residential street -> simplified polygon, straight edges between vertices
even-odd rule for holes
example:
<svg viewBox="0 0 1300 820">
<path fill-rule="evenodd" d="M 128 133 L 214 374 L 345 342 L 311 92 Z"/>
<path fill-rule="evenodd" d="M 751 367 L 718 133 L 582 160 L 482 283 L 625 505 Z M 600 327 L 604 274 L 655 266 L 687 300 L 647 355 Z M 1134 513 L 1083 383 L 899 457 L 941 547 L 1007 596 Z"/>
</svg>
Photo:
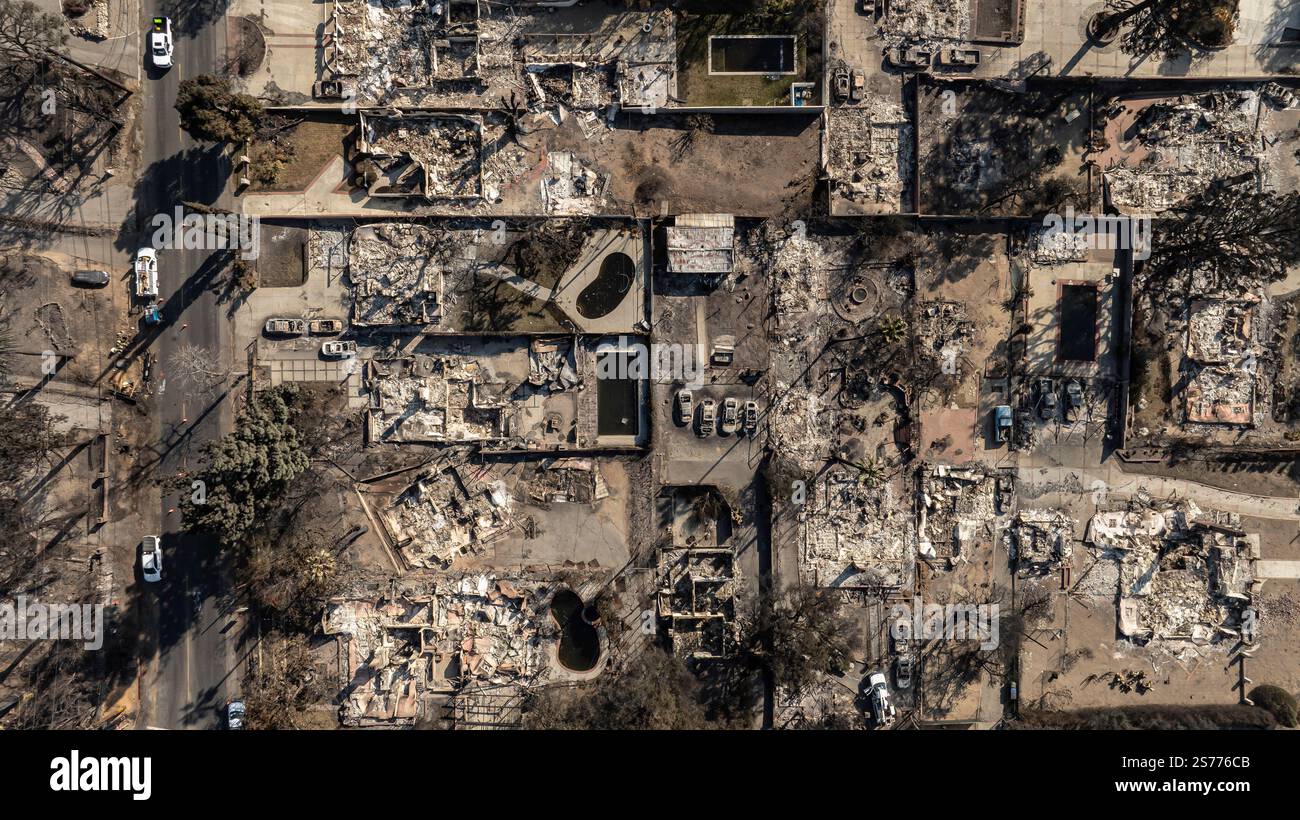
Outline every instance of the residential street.
<svg viewBox="0 0 1300 820">
<path fill-rule="evenodd" d="M 143 684 L 143 725 L 166 728 L 212 728 L 219 726 L 223 705 L 237 690 L 237 676 L 231 673 L 237 629 L 228 627 L 234 612 L 225 600 L 225 567 L 210 540 L 180 534 L 179 496 L 164 487 L 160 511 L 166 561 L 156 609 L 158 657 L 146 672 Z M 223 255 L 203 250 L 159 249 L 162 328 L 152 347 L 161 373 L 156 380 L 156 429 L 161 458 L 155 473 L 160 482 L 192 469 L 204 445 L 219 436 L 230 423 L 229 392 L 210 396 L 196 395 L 182 379 L 168 377 L 180 345 L 195 345 L 209 352 L 214 360 L 229 366 L 232 350 L 224 308 L 218 302 Z M 162 74 L 146 68 L 143 85 L 144 154 L 137 206 L 143 233 L 139 243 L 147 244 L 153 214 L 170 212 L 183 201 L 229 206 L 223 183 L 225 174 L 216 163 L 226 162 L 219 149 L 198 144 L 181 130 L 174 102 L 180 81 L 211 70 L 224 47 L 225 20 L 205 21 L 194 36 L 187 36 L 183 22 L 177 21 L 174 67 Z M 150 11 L 142 12 L 141 31 L 147 30 Z"/>
</svg>

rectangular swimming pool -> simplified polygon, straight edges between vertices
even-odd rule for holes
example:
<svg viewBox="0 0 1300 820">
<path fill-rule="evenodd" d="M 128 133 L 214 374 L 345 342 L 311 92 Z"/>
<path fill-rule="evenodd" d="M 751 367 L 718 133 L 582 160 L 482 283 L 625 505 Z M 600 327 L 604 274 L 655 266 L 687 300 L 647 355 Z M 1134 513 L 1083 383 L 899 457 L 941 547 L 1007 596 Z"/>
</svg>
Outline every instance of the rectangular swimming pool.
<svg viewBox="0 0 1300 820">
<path fill-rule="evenodd" d="M 1060 335 L 1058 347 L 1058 360 L 1091 362 L 1096 359 L 1098 308 L 1098 287 L 1094 284 L 1063 284 L 1061 288 L 1059 305 L 1060 315 Z"/>
<path fill-rule="evenodd" d="M 796 40 L 795 35 L 712 35 L 709 39 L 709 73 L 725 75 L 787 75 L 797 73 Z"/>
</svg>

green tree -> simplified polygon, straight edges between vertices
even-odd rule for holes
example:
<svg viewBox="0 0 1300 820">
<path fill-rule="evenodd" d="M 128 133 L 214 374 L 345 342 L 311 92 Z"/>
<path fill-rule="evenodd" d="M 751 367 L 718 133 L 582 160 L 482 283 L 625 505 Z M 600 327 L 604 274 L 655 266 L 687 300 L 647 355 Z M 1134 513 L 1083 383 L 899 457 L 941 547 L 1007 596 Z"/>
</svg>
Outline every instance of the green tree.
<svg viewBox="0 0 1300 820">
<path fill-rule="evenodd" d="M 196 139 L 214 142 L 244 142 L 252 138 L 264 115 L 264 109 L 257 99 L 249 95 L 233 91 L 228 80 L 210 75 L 202 75 L 182 81 L 179 85 L 175 107 L 179 113 L 182 127 Z"/>
<path fill-rule="evenodd" d="M 182 510 L 186 527 L 214 532 L 225 544 L 237 544 L 280 498 L 293 480 L 308 468 L 310 461 L 293 424 L 294 410 L 291 403 L 298 394 L 294 386 L 283 387 L 255 394 L 237 416 L 236 430 L 205 448 L 205 466 L 199 475 L 206 488 L 205 497 L 197 504 L 192 495 L 183 501 Z"/>
</svg>

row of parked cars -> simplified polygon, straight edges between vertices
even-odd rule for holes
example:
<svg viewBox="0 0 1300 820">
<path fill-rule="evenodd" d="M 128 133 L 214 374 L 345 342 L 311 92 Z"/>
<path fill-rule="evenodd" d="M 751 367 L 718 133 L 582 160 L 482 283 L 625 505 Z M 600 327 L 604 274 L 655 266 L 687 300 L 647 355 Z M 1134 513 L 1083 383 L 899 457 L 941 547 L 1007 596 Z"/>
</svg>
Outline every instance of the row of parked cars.
<svg viewBox="0 0 1300 820">
<path fill-rule="evenodd" d="M 264 325 L 264 333 L 269 336 L 286 338 L 302 336 L 308 334 L 316 336 L 335 335 L 344 331 L 344 323 L 341 319 L 327 318 L 316 319 L 290 318 L 270 318 Z M 357 342 L 348 340 L 332 340 L 322 343 L 320 350 L 321 355 L 330 358 L 350 358 L 357 354 Z"/>
<path fill-rule="evenodd" d="M 736 397 L 728 397 L 723 400 L 720 420 L 716 401 L 710 398 L 704 398 L 699 402 L 698 417 L 696 432 L 701 437 L 712 435 L 716 428 L 721 433 L 727 435 L 741 431 L 750 436 L 756 431 L 758 424 L 758 403 L 753 400 L 747 400 L 742 404 Z M 692 392 L 686 388 L 677 392 L 675 399 L 675 406 L 678 423 L 684 426 L 690 424 L 695 414 L 695 404 Z"/>
</svg>

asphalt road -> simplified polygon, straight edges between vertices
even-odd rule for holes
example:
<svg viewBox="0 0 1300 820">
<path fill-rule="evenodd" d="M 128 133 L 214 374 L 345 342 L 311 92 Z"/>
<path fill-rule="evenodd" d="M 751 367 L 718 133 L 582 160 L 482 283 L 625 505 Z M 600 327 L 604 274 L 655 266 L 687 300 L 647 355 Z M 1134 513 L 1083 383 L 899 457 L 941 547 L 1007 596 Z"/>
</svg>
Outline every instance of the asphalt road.
<svg viewBox="0 0 1300 820">
<path fill-rule="evenodd" d="M 179 495 L 164 488 L 160 510 L 164 549 L 163 579 L 154 591 L 153 619 L 144 620 L 156 630 L 157 658 L 147 666 L 142 686 L 143 725 L 162 728 L 217 728 L 226 702 L 238 692 L 238 676 L 235 672 L 239 627 L 234 625 L 225 564 L 210 540 L 180 533 Z M 203 395 L 176 372 L 177 350 L 192 344 L 223 364 L 232 363 L 229 327 L 218 293 L 224 255 L 210 250 L 159 249 L 159 279 L 163 324 L 151 347 L 156 362 L 154 419 L 161 455 L 155 474 L 160 481 L 194 469 L 202 447 L 229 428 L 231 412 L 222 392 Z M 141 245 L 150 242 L 154 214 L 171 213 L 184 200 L 231 207 L 224 185 L 227 165 L 219 150 L 197 143 L 181 130 L 174 105 L 179 81 L 213 71 L 225 47 L 225 20 L 219 16 L 191 32 L 175 31 L 174 67 L 162 73 L 146 67 L 142 76 L 142 177 L 137 196 Z M 153 13 L 146 5 L 140 26 L 143 37 Z"/>
</svg>

